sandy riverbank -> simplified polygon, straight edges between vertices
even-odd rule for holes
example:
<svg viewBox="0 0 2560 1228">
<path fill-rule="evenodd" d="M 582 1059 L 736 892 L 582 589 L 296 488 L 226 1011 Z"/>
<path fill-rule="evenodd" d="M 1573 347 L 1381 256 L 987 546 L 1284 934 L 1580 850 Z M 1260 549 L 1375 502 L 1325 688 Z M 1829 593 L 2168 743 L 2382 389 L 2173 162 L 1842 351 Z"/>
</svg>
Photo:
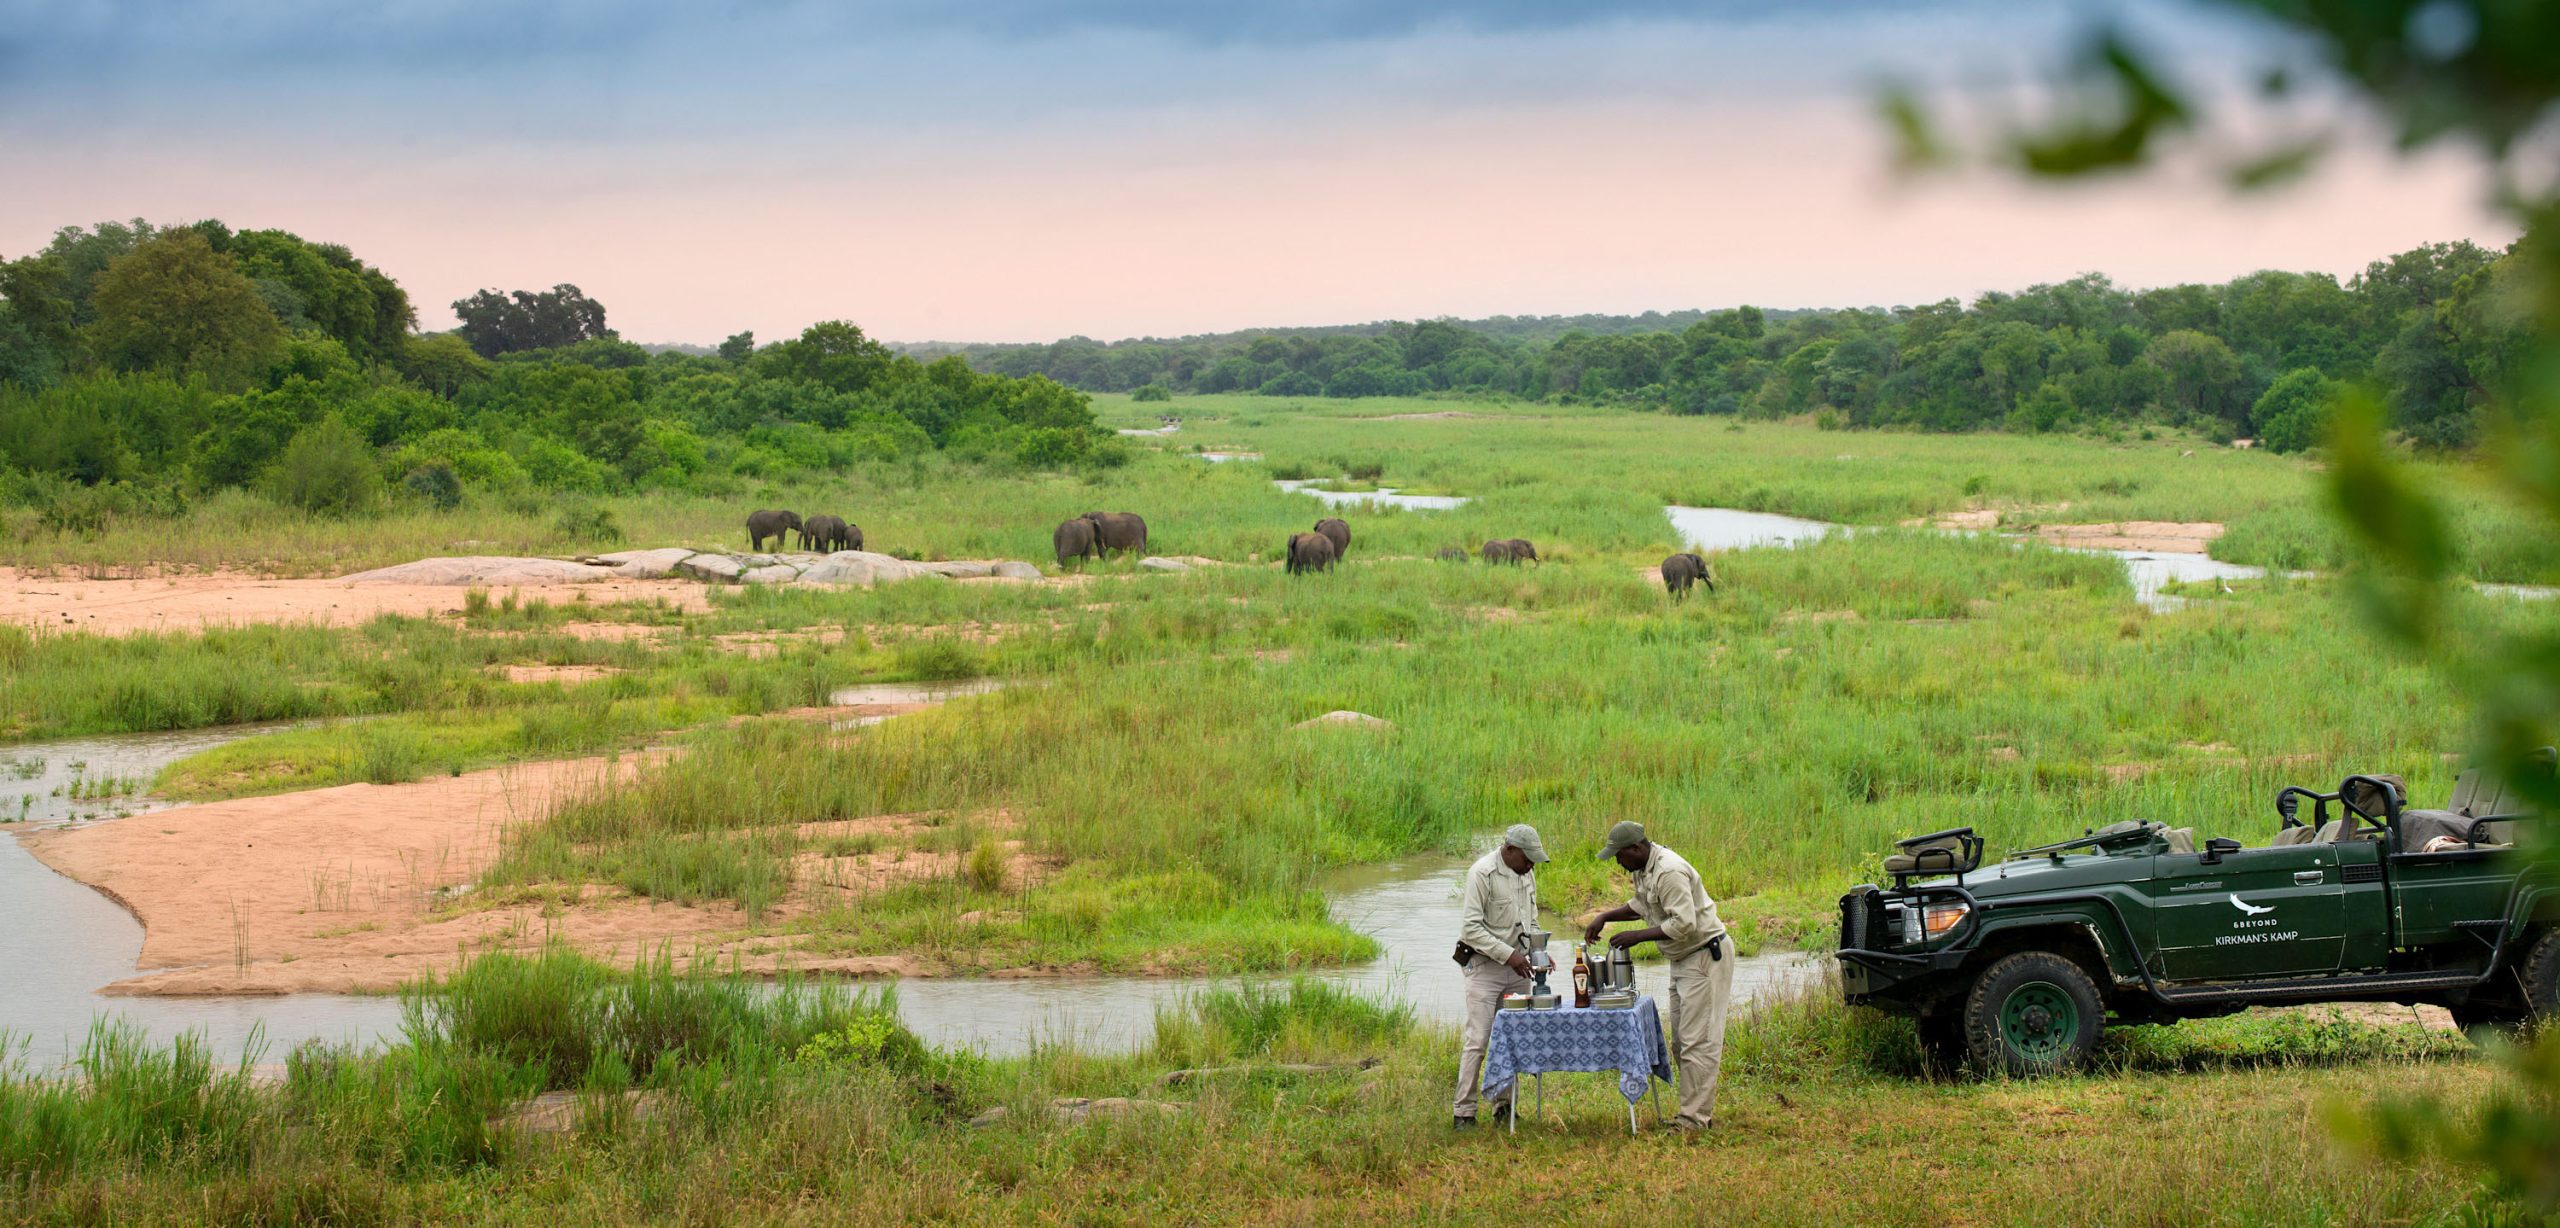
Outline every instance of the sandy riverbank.
<svg viewBox="0 0 2560 1228">
<path fill-rule="evenodd" d="M 113 995 L 182 996 L 386 992 L 491 948 L 530 950 L 556 938 L 606 963 L 626 963 L 663 946 L 748 973 L 802 972 L 849 976 L 930 975 L 934 970 L 895 956 L 806 956 L 778 937 L 809 912 L 916 878 L 958 872 L 961 853 L 914 848 L 914 837 L 943 820 L 940 815 L 887 815 L 804 826 L 798 834 L 812 845 L 794 866 L 792 895 L 752 923 L 737 906 L 668 904 L 590 884 L 565 906 L 555 890 L 500 904 L 462 894 L 497 860 L 508 831 L 629 774 L 652 757 L 645 754 L 524 764 L 394 785 L 361 784 L 204 804 L 21 835 L 27 850 L 51 868 L 114 899 L 137 917 L 146 932 L 135 976 L 104 988 Z M 877 701 L 777 713 L 784 718 L 864 723 L 938 707 L 884 694 Z M 1006 840 L 1013 881 L 1039 882 L 1057 867 Z M 1009 815 L 985 815 L 978 820 L 998 833 L 1013 826 Z"/>
<path fill-rule="evenodd" d="M 280 623 L 351 626 L 384 614 L 429 617 L 459 613 L 466 589 L 460 586 L 351 583 L 337 579 L 279 579 L 234 572 L 128 579 L 87 579 L 0 572 L 0 622 L 31 628 L 119 635 L 167 631 L 192 632 L 212 627 Z M 704 585 L 688 580 L 620 580 L 594 583 L 496 586 L 490 596 L 565 603 L 581 595 L 596 605 L 639 600 L 666 600 L 688 610 L 708 607 Z"/>
</svg>

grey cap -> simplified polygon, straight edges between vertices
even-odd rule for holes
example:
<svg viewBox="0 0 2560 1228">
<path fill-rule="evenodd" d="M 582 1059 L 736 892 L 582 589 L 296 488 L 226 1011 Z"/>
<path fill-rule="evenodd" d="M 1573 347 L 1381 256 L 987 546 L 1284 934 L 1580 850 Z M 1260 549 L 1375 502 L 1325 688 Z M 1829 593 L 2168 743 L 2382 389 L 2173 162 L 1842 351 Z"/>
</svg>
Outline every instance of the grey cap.
<svg viewBox="0 0 2560 1228">
<path fill-rule="evenodd" d="M 1549 858 L 1544 850 L 1540 836 L 1533 826 L 1525 824 L 1515 824 L 1506 829 L 1503 844 L 1522 850 L 1534 864 L 1548 862 Z"/>
<path fill-rule="evenodd" d="M 1605 860 L 1614 858 L 1618 852 L 1628 847 L 1645 842 L 1647 838 L 1643 826 L 1635 821 L 1621 821 L 1613 826 L 1608 833 L 1598 859 Z"/>
</svg>

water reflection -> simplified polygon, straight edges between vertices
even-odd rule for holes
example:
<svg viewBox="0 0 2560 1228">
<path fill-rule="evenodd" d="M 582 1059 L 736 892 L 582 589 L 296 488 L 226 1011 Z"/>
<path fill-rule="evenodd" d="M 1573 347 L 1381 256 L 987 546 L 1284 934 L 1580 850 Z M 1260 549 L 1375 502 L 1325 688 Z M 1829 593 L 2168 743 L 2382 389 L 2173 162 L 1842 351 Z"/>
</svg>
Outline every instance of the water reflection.
<svg viewBox="0 0 2560 1228">
<path fill-rule="evenodd" d="M 1318 479 L 1275 479 L 1273 484 L 1281 489 L 1314 496 L 1331 507 L 1361 506 L 1398 507 L 1413 510 L 1451 510 L 1469 502 L 1468 497 L 1400 494 L 1390 488 L 1361 492 L 1330 491 L 1312 488 Z"/>
</svg>

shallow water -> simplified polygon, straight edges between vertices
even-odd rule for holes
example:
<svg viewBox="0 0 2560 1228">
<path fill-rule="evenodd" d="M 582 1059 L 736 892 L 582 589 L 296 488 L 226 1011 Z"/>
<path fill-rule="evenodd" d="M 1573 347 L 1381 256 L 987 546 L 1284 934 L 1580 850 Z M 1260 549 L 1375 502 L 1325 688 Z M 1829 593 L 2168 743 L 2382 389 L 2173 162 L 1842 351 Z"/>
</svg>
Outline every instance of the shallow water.
<svg viewBox="0 0 2560 1228">
<path fill-rule="evenodd" d="M 1401 494 L 1389 488 L 1366 492 L 1342 492 L 1311 489 L 1311 484 L 1319 479 L 1275 479 L 1273 484 L 1281 489 L 1314 496 L 1331 507 L 1361 506 L 1405 508 L 1411 510 L 1451 510 L 1469 502 L 1469 497 Z"/>
<path fill-rule="evenodd" d="M 163 1042 L 189 1029 L 200 1033 L 225 1061 L 248 1051 L 262 1032 L 265 1056 L 276 1059 L 302 1039 L 367 1042 L 396 1030 L 398 1003 L 386 998 L 341 996 L 190 998 L 106 998 L 95 990 L 133 975 L 142 948 L 143 927 L 121 904 L 44 866 L 12 835 L 0 835 L 0 1028 L 12 1053 L 23 1052 L 41 1068 L 71 1057 L 97 1017 L 120 1014 Z M 33 743 L 0 749 L 0 809 L 29 818 L 2 831 L 57 826 L 123 815 L 143 816 L 173 804 L 138 791 L 168 764 L 202 750 L 285 726 L 271 725 Z M 107 800 L 75 801 L 72 782 L 104 777 L 137 780 L 135 793 Z"/>
<path fill-rule="evenodd" d="M 1222 463 L 1238 461 L 1260 461 L 1264 455 L 1258 452 L 1226 452 L 1212 451 L 1194 454 L 1197 458 L 1210 463 Z"/>
<path fill-rule="evenodd" d="M 1789 516 L 1732 509 L 1673 506 L 1664 509 L 1680 539 L 1692 549 L 1704 551 L 1735 549 L 1764 545 L 1791 545 L 1800 541 L 1817 539 L 1843 526 Z"/>
<path fill-rule="evenodd" d="M 225 1062 L 246 1053 L 274 1062 L 305 1039 L 368 1044 L 397 1037 L 399 1004 L 390 997 L 305 994 L 280 997 L 106 998 L 95 990 L 133 975 L 144 935 L 138 921 L 107 897 L 43 867 L 15 839 L 0 837 L 0 1031 L 40 1069 L 71 1059 L 95 1018 L 121 1014 L 160 1042 L 195 1030 Z M 1071 1043 L 1096 1051 L 1127 1051 L 1151 1040 L 1155 1013 L 1207 988 L 1243 978 L 910 979 L 897 984 L 901 1015 L 930 1043 L 1015 1055 L 1039 1043 Z M 1460 859 L 1426 858 L 1342 871 L 1324 881 L 1334 918 L 1379 940 L 1381 958 L 1362 967 L 1315 970 L 1305 975 L 1373 996 L 1409 1001 L 1425 1023 L 1456 1023 L 1458 972 L 1447 960 L 1457 929 L 1456 889 L 1466 865 Z M 0 764 L 44 762 L 44 770 L 12 784 L 50 798 L 53 781 L 67 777 L 74 762 L 147 779 L 170 761 L 265 729 L 261 727 L 25 745 L 0 753 Z M 1822 961 L 1795 953 L 1744 959 L 1736 972 L 1740 1001 L 1820 977 Z M 992 689 L 983 681 L 951 685 L 849 688 L 836 698 L 847 703 L 912 702 Z M 168 803 L 138 795 L 120 803 L 135 822 Z M 1665 971 L 1651 964 L 1639 968 L 1639 984 L 1661 997 Z M 1569 960 L 1571 936 L 1559 918 L 1552 952 Z M 39 826 L 65 821 L 51 812 Z M 1285 983 L 1286 975 L 1252 979 Z"/>
<path fill-rule="evenodd" d="M 1764 545 L 1792 545 L 1802 541 L 1815 540 L 1832 531 L 1853 532 L 1849 527 L 1779 515 L 1726 509 L 1671 506 L 1664 509 L 1682 540 L 1695 550 L 1722 550 Z M 2126 568 L 2138 602 L 2156 611 L 2174 610 L 2184 604 L 2184 599 L 2160 592 L 2166 585 L 2182 581 L 2254 579 L 2267 575 L 2264 568 L 2228 563 L 2198 554 L 2093 549 L 2080 552 L 2116 557 Z"/>
</svg>

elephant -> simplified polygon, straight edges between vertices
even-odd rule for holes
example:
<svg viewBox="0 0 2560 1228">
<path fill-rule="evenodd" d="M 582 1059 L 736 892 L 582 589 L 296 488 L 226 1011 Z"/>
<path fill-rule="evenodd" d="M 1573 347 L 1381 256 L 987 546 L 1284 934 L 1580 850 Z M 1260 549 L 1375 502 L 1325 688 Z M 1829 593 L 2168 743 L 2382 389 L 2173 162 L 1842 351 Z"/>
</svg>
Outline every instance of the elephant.
<svg viewBox="0 0 2560 1228">
<path fill-rule="evenodd" d="M 1088 518 L 1079 517 L 1062 522 L 1053 533 L 1053 545 L 1058 563 L 1065 567 L 1072 558 L 1101 557 L 1103 553 L 1096 524 Z"/>
<path fill-rule="evenodd" d="M 751 550 L 762 551 L 765 538 L 770 537 L 786 547 L 789 543 L 789 533 L 803 529 L 802 518 L 794 511 L 760 509 L 751 513 L 746 522 L 751 540 Z"/>
<path fill-rule="evenodd" d="M 1702 582 L 1710 594 L 1716 590 L 1712 572 L 1701 555 L 1690 552 L 1670 555 L 1660 564 L 1660 574 L 1674 602 L 1685 600 L 1693 584 Z"/>
<path fill-rule="evenodd" d="M 814 548 L 821 552 L 830 553 L 841 550 L 859 550 L 864 540 L 859 529 L 837 516 L 822 514 L 808 517 L 802 529 L 802 543 L 805 548 Z"/>
<path fill-rule="evenodd" d="M 1320 533 L 1303 532 L 1293 534 L 1287 542 L 1286 573 L 1293 575 L 1330 569 L 1335 561 L 1334 544 L 1330 538 Z"/>
<path fill-rule="evenodd" d="M 1328 517 L 1315 522 L 1313 530 L 1329 539 L 1334 547 L 1334 556 L 1337 561 L 1346 560 L 1351 539 L 1351 532 L 1345 520 Z"/>
<path fill-rule="evenodd" d="M 1130 513 L 1088 512 L 1081 518 L 1095 525 L 1098 546 L 1101 551 L 1123 551 L 1143 556 L 1146 550 L 1148 535 L 1147 526 L 1140 516 Z"/>
<path fill-rule="evenodd" d="M 1435 557 L 1441 562 L 1466 562 L 1469 556 L 1463 548 L 1454 546 L 1441 548 Z"/>
<path fill-rule="evenodd" d="M 1482 557 L 1489 563 L 1508 563 L 1517 564 L 1523 561 L 1541 562 L 1532 544 L 1524 539 L 1500 539 L 1486 542 L 1482 550 Z"/>
</svg>

